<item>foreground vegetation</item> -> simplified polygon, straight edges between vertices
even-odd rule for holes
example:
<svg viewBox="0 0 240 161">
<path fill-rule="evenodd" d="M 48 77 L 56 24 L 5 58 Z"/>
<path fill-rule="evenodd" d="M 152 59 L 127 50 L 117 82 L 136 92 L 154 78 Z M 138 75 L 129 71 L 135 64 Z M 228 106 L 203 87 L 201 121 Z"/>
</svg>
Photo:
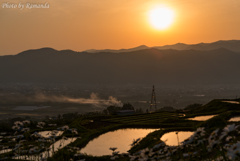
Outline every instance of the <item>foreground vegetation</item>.
<svg viewBox="0 0 240 161">
<path fill-rule="evenodd" d="M 149 159 L 154 160 L 239 160 L 240 150 L 240 138 L 239 136 L 240 130 L 238 122 L 232 123 L 227 121 L 232 117 L 240 115 L 240 105 L 236 103 L 223 102 L 230 101 L 240 102 L 239 98 L 237 100 L 214 100 L 205 105 L 191 108 L 188 107 L 187 110 L 172 112 L 158 112 L 124 116 L 102 115 L 83 116 L 77 117 L 71 120 L 49 120 L 42 122 L 36 122 L 25 120 L 16 120 L 12 123 L 11 128 L 7 127 L 3 130 L 5 126 L 1 126 L 1 134 L 4 138 L 0 138 L 1 142 L 0 150 L 4 150 L 0 154 L 0 160 L 13 160 L 25 156 L 20 159 L 24 160 L 28 157 L 33 158 L 34 155 L 39 160 L 59 161 L 72 160 L 147 160 Z M 140 140 L 134 140 L 133 146 L 128 153 L 119 154 L 118 151 L 113 149 L 113 155 L 109 156 L 96 157 L 80 153 L 79 150 L 88 144 L 89 141 L 104 133 L 121 128 L 163 128 L 165 129 L 155 131 L 149 134 L 144 138 Z M 195 131 L 191 137 L 177 146 L 170 146 L 165 144 L 164 140 L 159 140 L 164 133 L 175 131 L 178 138 L 178 131 Z M 194 121 L 185 119 L 195 116 L 202 115 L 209 115 L 216 114 L 218 115 L 206 121 Z M 59 140 L 61 144 L 58 151 L 51 145 Z M 51 131 L 47 137 L 39 136 L 40 131 Z M 66 147 L 63 140 L 71 140 L 72 138 L 77 139 Z M 44 150 L 45 152 L 53 154 L 50 158 L 43 154 Z M 57 134 L 60 130 L 64 133 L 59 136 Z M 12 149 L 9 152 L 5 149 Z"/>
</svg>

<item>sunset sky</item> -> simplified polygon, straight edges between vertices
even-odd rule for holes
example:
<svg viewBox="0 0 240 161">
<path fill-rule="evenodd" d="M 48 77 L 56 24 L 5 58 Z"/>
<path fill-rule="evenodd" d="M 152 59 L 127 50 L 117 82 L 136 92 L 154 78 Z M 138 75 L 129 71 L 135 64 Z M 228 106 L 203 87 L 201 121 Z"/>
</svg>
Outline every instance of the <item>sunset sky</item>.
<svg viewBox="0 0 240 161">
<path fill-rule="evenodd" d="M 76 51 L 81 51 L 91 49 L 113 49 L 130 48 L 142 45 L 146 45 L 150 47 L 180 43 L 194 44 L 203 42 L 207 43 L 222 40 L 240 40 L 240 0 L 146 0 L 54 0 L 10 0 L 2 2 L 1 0 L 0 15 L 0 55 L 14 55 L 25 50 L 49 47 L 59 50 L 68 49 Z M 168 28 L 161 30 L 154 28 L 149 19 L 149 12 L 158 6 L 163 6 L 173 11 L 174 15 L 173 23 Z M 21 3 L 24 4 L 28 2 L 36 4 L 43 4 L 48 2 L 50 8 L 40 9 L 36 9 L 3 8 L 3 4 L 7 2 L 17 4 Z"/>
</svg>

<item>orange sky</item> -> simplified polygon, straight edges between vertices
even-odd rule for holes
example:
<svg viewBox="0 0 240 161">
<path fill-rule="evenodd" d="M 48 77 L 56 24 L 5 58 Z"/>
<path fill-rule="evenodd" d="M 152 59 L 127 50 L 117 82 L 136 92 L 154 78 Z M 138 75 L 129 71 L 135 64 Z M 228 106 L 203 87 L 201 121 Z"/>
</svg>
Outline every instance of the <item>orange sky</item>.
<svg viewBox="0 0 240 161">
<path fill-rule="evenodd" d="M 89 49 L 111 49 L 132 48 L 140 45 L 155 46 L 159 46 L 178 43 L 179 42 L 193 44 L 203 42 L 212 42 L 222 40 L 240 39 L 240 1 L 238 0 L 150 0 L 57 0 L 10 0 L 5 2 L 19 4 L 21 1 L 23 5 L 27 2 L 34 3 L 49 3 L 49 9 L 29 9 L 25 8 L 21 10 L 17 8 L 3 8 L 3 2 L 0 2 L 0 55 L 13 55 L 25 50 L 46 47 L 50 47 L 58 50 L 69 49 L 76 51 L 81 51 Z M 153 28 L 150 24 L 148 18 L 149 11 L 157 5 L 163 5 L 172 9 L 175 13 L 175 19 L 171 27 L 166 30 L 160 31 Z"/>
</svg>

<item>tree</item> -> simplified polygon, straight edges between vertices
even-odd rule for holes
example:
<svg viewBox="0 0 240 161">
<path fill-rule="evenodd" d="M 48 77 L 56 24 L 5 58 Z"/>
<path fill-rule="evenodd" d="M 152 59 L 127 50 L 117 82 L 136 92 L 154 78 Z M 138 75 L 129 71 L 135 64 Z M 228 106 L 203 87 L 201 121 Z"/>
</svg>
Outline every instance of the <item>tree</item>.
<svg viewBox="0 0 240 161">
<path fill-rule="evenodd" d="M 194 103 L 195 104 L 191 104 L 184 108 L 184 110 L 190 110 L 198 108 L 202 106 L 202 104 Z"/>
<path fill-rule="evenodd" d="M 143 113 L 143 110 L 140 108 L 136 110 L 136 113 Z"/>
<path fill-rule="evenodd" d="M 122 110 L 134 110 L 134 107 L 129 103 L 125 103 L 123 106 L 123 107 L 110 106 L 106 108 L 108 109 L 106 109 L 107 111 L 104 110 L 103 111 L 104 114 L 107 114 L 108 111 L 108 115 L 109 114 L 116 114 L 117 111 Z"/>
<path fill-rule="evenodd" d="M 58 114 L 58 118 L 60 121 L 61 117 L 62 119 L 61 114 Z"/>
<path fill-rule="evenodd" d="M 105 109 L 103 110 L 103 114 L 108 115 L 108 111 L 109 110 Z"/>
<path fill-rule="evenodd" d="M 49 115 L 46 115 L 45 118 L 45 120 L 49 120 Z"/>
<path fill-rule="evenodd" d="M 116 107 L 114 106 L 110 106 L 108 107 L 107 108 L 108 112 L 112 114 L 116 111 Z"/>
<path fill-rule="evenodd" d="M 134 110 L 134 107 L 129 103 L 125 103 L 122 108 L 122 110 Z"/>
<path fill-rule="evenodd" d="M 75 119 L 76 118 L 76 114 L 74 113 L 66 113 L 68 114 L 64 114 L 62 115 L 64 119 Z"/>
<path fill-rule="evenodd" d="M 173 107 L 169 106 L 165 106 L 159 110 L 164 111 L 175 111 L 175 109 Z"/>
</svg>

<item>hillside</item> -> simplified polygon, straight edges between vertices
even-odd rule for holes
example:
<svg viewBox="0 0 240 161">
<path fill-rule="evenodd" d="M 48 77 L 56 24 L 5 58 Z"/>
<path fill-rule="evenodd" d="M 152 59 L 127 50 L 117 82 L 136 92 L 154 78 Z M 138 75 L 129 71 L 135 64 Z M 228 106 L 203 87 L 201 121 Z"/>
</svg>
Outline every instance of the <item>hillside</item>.
<svg viewBox="0 0 240 161">
<path fill-rule="evenodd" d="M 240 40 L 224 40 L 226 41 L 220 40 L 222 41 L 219 41 L 211 43 L 207 43 L 191 44 L 178 43 L 173 45 L 159 46 L 154 48 L 161 49 L 167 49 L 184 50 L 191 50 L 191 49 L 195 50 L 199 50 L 206 51 L 213 50 L 221 48 L 223 48 L 236 52 L 240 52 Z"/>
<path fill-rule="evenodd" d="M 213 113 L 219 113 L 229 111 L 239 111 L 240 109 L 240 99 L 228 100 L 230 99 L 216 99 L 211 101 L 205 105 L 202 106 L 195 109 L 189 110 L 188 113 L 194 114 Z"/>
<path fill-rule="evenodd" d="M 170 49 L 177 50 L 192 50 L 190 49 L 197 50 L 206 51 L 213 50 L 217 49 L 222 48 L 236 52 L 240 52 L 240 40 L 221 40 L 219 41 L 218 41 L 210 43 L 206 43 L 190 44 L 179 43 L 171 45 L 158 46 L 150 47 L 143 45 L 133 48 L 127 49 L 123 49 L 117 50 L 109 49 L 97 50 L 95 49 L 85 50 L 85 52 L 93 53 L 106 52 L 111 52 L 115 53 L 128 52 L 141 50 L 146 49 L 154 48 L 162 50 L 166 50 Z"/>
<path fill-rule="evenodd" d="M 124 83 L 136 83 L 153 84 L 157 83 L 170 84 L 172 83 L 177 84 L 216 83 L 238 83 L 240 79 L 240 66 L 239 62 L 240 58 L 240 54 L 223 48 L 208 51 L 190 50 L 159 50 L 153 48 L 129 52 L 117 53 L 104 52 L 98 53 L 76 52 L 69 50 L 58 51 L 50 48 L 44 48 L 40 49 L 25 51 L 16 55 L 0 57 L 0 83 L 12 82 L 13 83 L 27 83 L 31 82 L 50 83 Z"/>
</svg>

